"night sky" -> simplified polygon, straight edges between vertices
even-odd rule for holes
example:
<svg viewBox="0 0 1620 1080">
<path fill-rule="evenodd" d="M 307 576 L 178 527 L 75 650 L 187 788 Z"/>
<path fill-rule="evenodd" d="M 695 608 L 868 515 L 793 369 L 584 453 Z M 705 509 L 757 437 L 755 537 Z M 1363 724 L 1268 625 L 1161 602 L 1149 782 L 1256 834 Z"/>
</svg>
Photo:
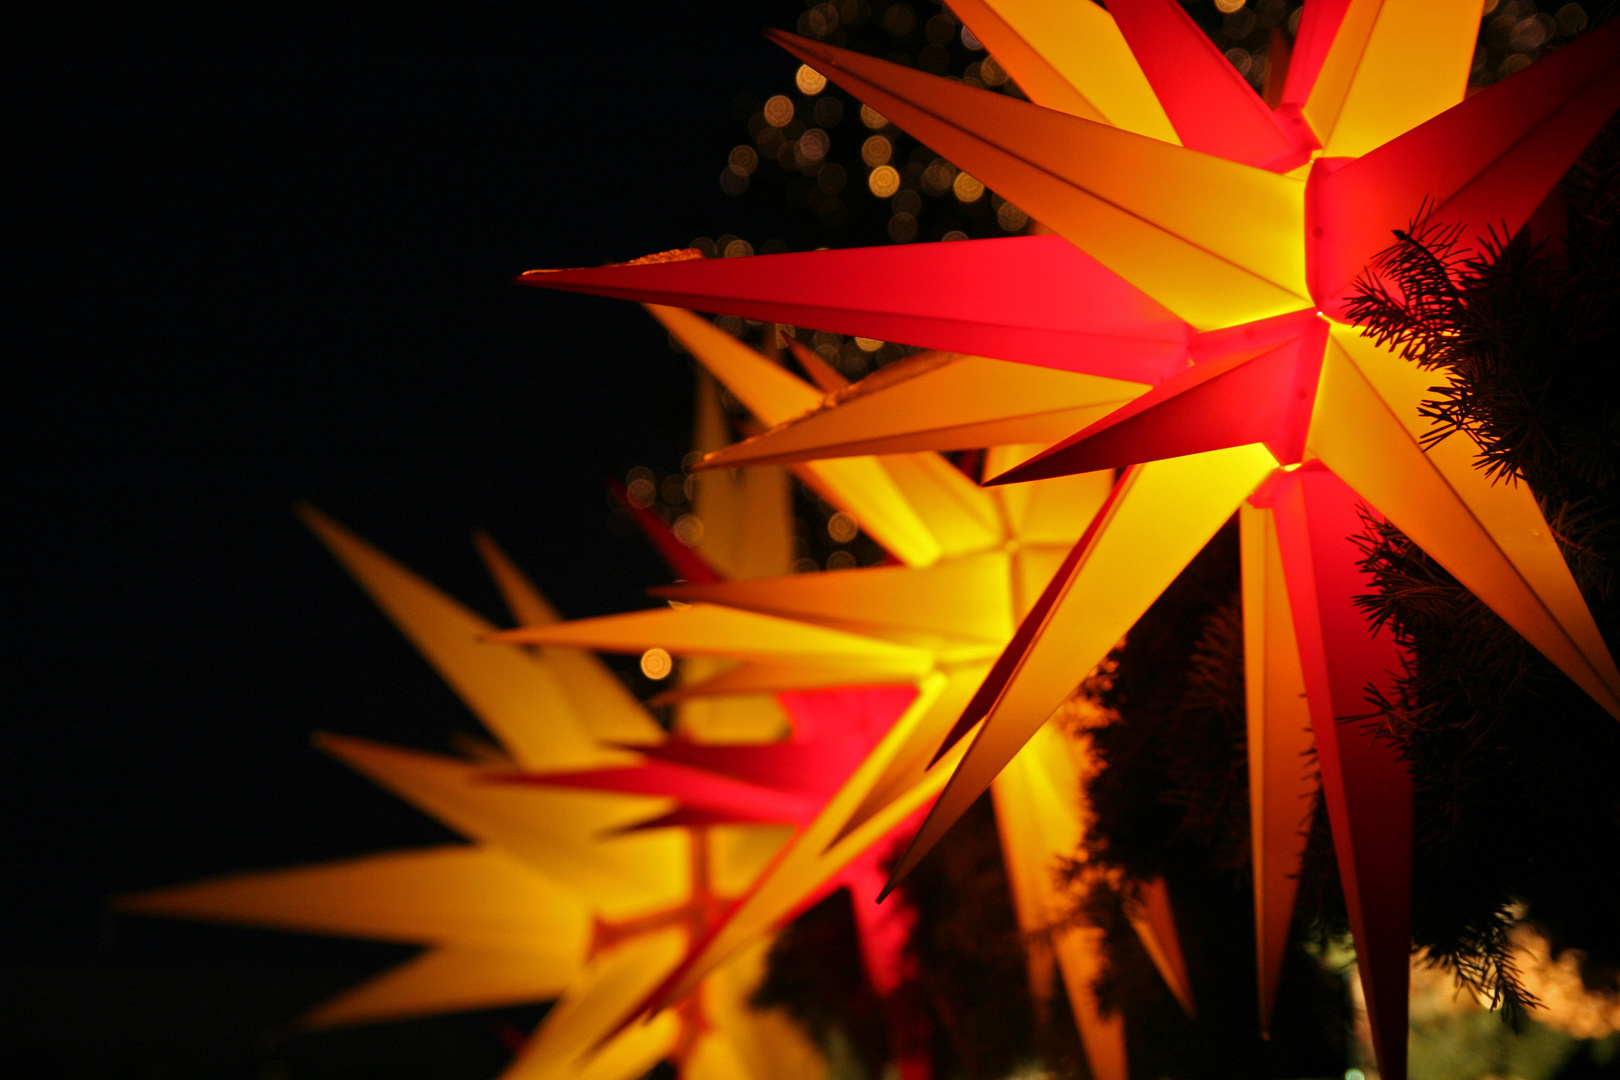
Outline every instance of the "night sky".
<svg viewBox="0 0 1620 1080">
<path fill-rule="evenodd" d="M 611 534 L 603 479 L 640 463 L 669 472 L 688 448 L 692 369 L 634 305 L 517 287 L 507 280 L 522 269 L 622 260 L 727 232 L 796 244 L 790 226 L 728 200 L 716 181 L 729 146 L 743 138 L 733 99 L 787 89 L 796 64 L 759 37 L 763 26 L 791 27 L 799 5 L 573 4 L 392 5 L 370 15 L 256 4 L 181 16 L 60 12 L 7 33 L 6 94 L 25 130 L 6 149 L 15 176 L 8 264 L 8 661 L 4 787 L 7 873 L 0 980 L 0 1072 L 38 1076 L 491 1076 L 506 1058 L 498 1034 L 539 1014 L 521 1010 L 320 1036 L 290 1036 L 283 1027 L 320 998 L 409 954 L 406 949 L 106 915 L 106 899 L 122 891 L 445 839 L 441 828 L 311 748 L 310 733 L 327 729 L 436 750 L 474 721 L 292 515 L 296 501 L 310 501 L 493 618 L 501 614 L 468 540 L 475 527 L 491 530 L 568 616 L 601 614 L 647 603 L 640 590 L 669 576 L 635 538 Z"/>
</svg>

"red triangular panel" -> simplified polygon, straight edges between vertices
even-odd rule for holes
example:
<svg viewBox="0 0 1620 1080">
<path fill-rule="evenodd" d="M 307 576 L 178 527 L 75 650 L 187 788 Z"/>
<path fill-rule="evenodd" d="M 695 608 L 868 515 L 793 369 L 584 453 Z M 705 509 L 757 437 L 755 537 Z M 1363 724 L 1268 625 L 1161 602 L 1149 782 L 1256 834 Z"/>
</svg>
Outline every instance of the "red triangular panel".
<svg viewBox="0 0 1620 1080">
<path fill-rule="evenodd" d="M 1352 283 L 1376 254 L 1393 243 L 1392 229 L 1406 229 L 1427 205 L 1431 222 L 1462 225 L 1461 243 L 1468 247 L 1491 230 L 1510 235 L 1522 225 L 1620 104 L 1620 23 L 1617 19 L 1355 160 L 1320 159 L 1307 183 L 1308 278 L 1312 296 L 1327 314 L 1341 318 Z"/>
<path fill-rule="evenodd" d="M 1265 496 L 1273 510 L 1300 654 L 1320 770 L 1381 1075 L 1393 1080 L 1405 1077 L 1410 950 L 1413 841 L 1413 786 L 1406 768 L 1388 742 L 1375 738 L 1357 718 L 1374 712 L 1366 697 L 1369 685 L 1389 695 L 1391 673 L 1401 669 L 1402 656 L 1387 630 L 1375 637 L 1353 598 L 1371 592 L 1371 582 L 1358 565 L 1359 552 L 1351 537 L 1364 531 L 1355 492 L 1317 462 L 1280 476 Z"/>
<path fill-rule="evenodd" d="M 531 272 L 517 279 L 524 284 L 672 305 L 1147 383 L 1156 382 L 1184 365 L 1189 330 L 1183 321 L 1059 236 L 1045 235 L 930 244 L 865 248 Z"/>
</svg>

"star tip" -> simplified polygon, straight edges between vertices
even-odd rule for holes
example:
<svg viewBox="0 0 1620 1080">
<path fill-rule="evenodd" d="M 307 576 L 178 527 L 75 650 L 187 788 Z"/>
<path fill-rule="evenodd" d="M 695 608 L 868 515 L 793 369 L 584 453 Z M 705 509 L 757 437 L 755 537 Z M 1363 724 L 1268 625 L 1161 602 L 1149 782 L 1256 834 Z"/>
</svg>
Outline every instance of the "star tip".
<svg viewBox="0 0 1620 1080">
<path fill-rule="evenodd" d="M 710 471 L 721 468 L 731 467 L 730 455 L 728 453 L 732 447 L 724 447 L 707 453 L 692 464 L 689 468 L 693 472 L 699 472 Z"/>
<path fill-rule="evenodd" d="M 995 476 L 981 480 L 980 486 L 985 487 L 1001 486 L 1010 483 L 1018 482 L 1016 474 L 1020 467 L 1015 467 Z"/>
<path fill-rule="evenodd" d="M 811 40 L 791 32 L 775 28 L 768 28 L 765 32 L 767 39 L 791 52 L 802 55 L 808 55 L 825 60 L 830 56 L 826 46 L 819 42 Z"/>
</svg>

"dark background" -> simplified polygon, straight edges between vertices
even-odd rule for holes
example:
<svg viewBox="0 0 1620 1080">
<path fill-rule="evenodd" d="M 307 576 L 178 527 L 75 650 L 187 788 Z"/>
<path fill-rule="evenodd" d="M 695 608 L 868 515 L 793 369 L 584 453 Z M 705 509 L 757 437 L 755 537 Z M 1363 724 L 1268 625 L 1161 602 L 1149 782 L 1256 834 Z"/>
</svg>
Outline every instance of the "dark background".
<svg viewBox="0 0 1620 1080">
<path fill-rule="evenodd" d="M 240 4 L 180 14 L 40 9 L 4 33 L 6 96 L 23 129 L 5 148 L 13 177 L 7 267 L 7 657 L 3 813 L 6 884 L 0 895 L 0 1073 L 39 1076 L 492 1076 L 507 1056 L 499 1035 L 525 1029 L 538 1013 L 517 1010 L 310 1036 L 287 1027 L 304 1007 L 409 953 L 391 947 L 108 916 L 111 895 L 223 873 L 443 840 L 442 829 L 311 749 L 309 733 L 322 728 L 435 749 L 473 721 L 291 514 L 296 500 L 312 502 L 492 617 L 498 609 L 468 541 L 473 528 L 489 528 L 569 616 L 598 614 L 643 604 L 641 588 L 668 576 L 636 539 L 610 534 L 603 478 L 638 464 L 673 470 L 689 439 L 691 367 L 633 305 L 511 286 L 520 270 L 625 259 L 723 233 L 795 243 L 790 224 L 722 195 L 716 177 L 740 131 L 733 99 L 789 90 L 795 63 L 758 36 L 761 26 L 792 27 L 799 4 L 718 5 L 529 2 L 390 6 L 367 12 Z"/>
</svg>

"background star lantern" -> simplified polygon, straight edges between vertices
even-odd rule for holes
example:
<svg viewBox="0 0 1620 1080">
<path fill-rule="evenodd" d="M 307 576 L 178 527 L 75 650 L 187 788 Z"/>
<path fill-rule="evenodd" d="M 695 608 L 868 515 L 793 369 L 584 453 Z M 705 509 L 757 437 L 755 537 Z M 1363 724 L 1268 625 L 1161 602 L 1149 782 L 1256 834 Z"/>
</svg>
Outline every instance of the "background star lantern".
<svg viewBox="0 0 1620 1080">
<path fill-rule="evenodd" d="M 490 781 L 515 769 L 624 768 L 642 759 L 626 745 L 652 747 L 666 734 L 596 657 L 574 649 L 533 652 L 481 642 L 494 627 L 312 509 L 305 519 L 499 740 L 471 761 L 331 735 L 318 739 L 323 748 L 472 840 L 470 844 L 372 855 L 331 864 L 241 875 L 124 897 L 120 909 L 423 944 L 422 955 L 318 1008 L 305 1022 L 318 1027 L 557 998 L 504 1077 L 626 1080 L 669 1058 L 688 1076 L 710 1080 L 819 1075 L 826 1066 L 786 1015 L 753 1009 L 748 999 L 763 970 L 769 937 L 759 938 L 694 993 L 651 1023 L 620 1031 L 613 1026 L 713 927 L 786 838 L 781 818 L 737 812 L 733 790 L 730 816 L 668 823 L 674 800 L 661 794 L 522 788 Z M 486 538 L 479 548 L 517 621 L 538 623 L 558 619 L 546 601 Z"/>
<path fill-rule="evenodd" d="M 835 778 L 803 822 L 803 830 L 733 912 L 648 1001 L 654 1007 L 682 995 L 737 949 L 842 881 L 850 880 L 860 919 L 876 918 L 877 882 L 866 884 L 883 838 L 910 827 L 946 773 L 929 767 L 941 738 L 1109 488 L 1109 475 L 1074 476 L 992 491 L 975 488 L 936 453 L 844 458 L 874 472 L 847 472 L 822 488 L 835 506 L 872 505 L 877 497 L 902 500 L 928 522 L 945 554 L 935 562 L 729 582 L 689 583 L 653 590 L 680 606 L 525 628 L 497 635 L 498 640 L 637 653 L 655 645 L 678 655 L 724 657 L 738 665 L 685 693 L 727 693 L 741 687 L 782 691 L 794 714 L 815 699 L 795 688 L 861 680 L 918 685 L 918 696 L 904 715 L 867 736 L 849 728 L 854 717 L 827 714 L 806 737 L 769 747 L 724 749 L 727 764 L 711 757 L 720 748 L 667 745 L 649 753 L 676 762 L 702 763 L 739 778 L 766 767 L 765 756 L 793 767 L 795 786 L 814 787 L 821 772 Z M 1074 850 L 1083 831 L 1078 779 L 1088 766 L 1084 744 L 1055 730 L 1026 747 L 991 788 L 1020 922 L 1026 934 L 1045 935 L 1068 914 L 1053 876 L 1056 860 Z M 706 321 L 683 311 L 655 307 L 653 311 L 691 354 L 766 422 L 818 401 L 823 395 Z M 1090 984 L 1100 967 L 1098 940 L 1090 928 L 1066 926 L 1051 935 L 1088 1058 L 1097 1075 L 1124 1080 L 1125 1056 L 1121 1021 L 1097 1008 Z M 1165 887 L 1154 881 L 1134 925 L 1176 998 L 1191 1012 L 1192 998 Z M 643 782 L 630 770 L 538 781 L 616 785 Z M 1031 983 L 1038 1000 L 1050 993 L 1051 957 L 1031 959 Z M 797 359 L 837 395 L 843 390 L 808 351 L 796 350 Z M 892 480 L 873 490 L 850 490 L 874 473 Z M 1013 448 L 992 455 L 1012 462 L 1022 454 Z M 922 367 L 952 358 L 914 357 Z M 1064 375 L 1093 389 L 1095 379 Z M 936 494 L 949 491 L 954 512 Z"/>
</svg>

